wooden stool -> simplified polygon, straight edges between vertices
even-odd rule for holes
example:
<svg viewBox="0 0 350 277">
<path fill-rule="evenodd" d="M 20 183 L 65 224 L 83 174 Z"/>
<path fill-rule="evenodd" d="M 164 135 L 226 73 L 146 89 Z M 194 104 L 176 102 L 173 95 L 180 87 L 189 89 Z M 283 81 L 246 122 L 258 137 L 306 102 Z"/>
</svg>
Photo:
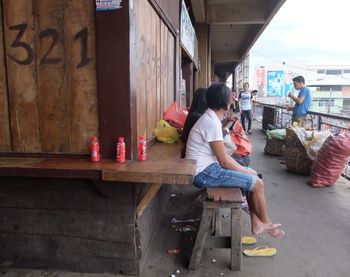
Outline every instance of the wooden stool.
<svg viewBox="0 0 350 277">
<path fill-rule="evenodd" d="M 202 255 L 204 248 L 231 248 L 231 270 L 241 270 L 241 231 L 242 227 L 241 214 L 242 195 L 240 189 L 236 188 L 207 188 L 208 199 L 203 202 L 203 211 L 199 228 L 192 254 L 189 266 L 189 269 L 195 270 L 199 268 Z M 221 236 L 221 222 L 219 212 L 220 208 L 229 208 L 231 212 L 230 236 Z"/>
</svg>

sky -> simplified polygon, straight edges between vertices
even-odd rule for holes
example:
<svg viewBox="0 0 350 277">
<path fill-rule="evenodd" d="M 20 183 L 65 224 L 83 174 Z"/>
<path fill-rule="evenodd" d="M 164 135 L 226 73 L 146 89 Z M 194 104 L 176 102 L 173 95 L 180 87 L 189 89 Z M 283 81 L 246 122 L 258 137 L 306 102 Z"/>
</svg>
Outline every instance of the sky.
<svg viewBox="0 0 350 277">
<path fill-rule="evenodd" d="M 303 67 L 309 65 L 350 65 L 350 0 L 287 0 L 275 16 L 259 38 L 251 50 L 250 61 L 257 66 L 277 64 L 282 64 L 299 66 Z"/>
</svg>

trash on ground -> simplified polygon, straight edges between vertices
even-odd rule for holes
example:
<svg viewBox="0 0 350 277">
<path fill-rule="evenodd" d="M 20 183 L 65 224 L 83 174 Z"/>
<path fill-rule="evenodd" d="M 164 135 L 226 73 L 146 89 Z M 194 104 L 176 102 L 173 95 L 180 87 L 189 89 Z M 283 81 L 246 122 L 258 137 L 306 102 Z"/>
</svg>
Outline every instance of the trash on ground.
<svg viewBox="0 0 350 277">
<path fill-rule="evenodd" d="M 181 232 L 196 231 L 197 231 L 197 228 L 195 226 L 187 225 L 186 226 L 178 228 L 176 228 L 176 231 Z"/>
<path fill-rule="evenodd" d="M 231 215 L 227 214 L 223 214 L 222 216 L 223 218 L 227 218 Z"/>
<path fill-rule="evenodd" d="M 176 270 L 176 273 L 179 274 L 180 272 L 180 270 Z"/>
<path fill-rule="evenodd" d="M 179 249 L 168 249 L 167 252 L 168 254 L 177 255 L 181 253 L 181 250 Z"/>
<path fill-rule="evenodd" d="M 212 262 L 215 263 L 216 263 L 216 259 L 212 259 Z"/>
<path fill-rule="evenodd" d="M 176 197 L 176 195 L 177 194 L 173 193 L 169 196 L 172 197 Z"/>
<path fill-rule="evenodd" d="M 180 220 L 173 217 L 171 221 L 172 224 L 181 223 L 190 223 L 199 222 L 200 220 L 200 218 L 190 219 L 184 220 Z"/>
</svg>

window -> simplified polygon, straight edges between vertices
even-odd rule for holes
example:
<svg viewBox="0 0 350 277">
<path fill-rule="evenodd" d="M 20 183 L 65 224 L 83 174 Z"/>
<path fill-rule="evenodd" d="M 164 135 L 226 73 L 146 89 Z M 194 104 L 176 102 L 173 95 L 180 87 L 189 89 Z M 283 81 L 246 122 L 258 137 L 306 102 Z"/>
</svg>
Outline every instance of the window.
<svg viewBox="0 0 350 277">
<path fill-rule="evenodd" d="M 326 69 L 326 75 L 341 75 L 342 74 L 342 70 L 341 69 L 337 70 L 336 69 L 332 70 L 328 69 L 327 71 Z"/>
<path fill-rule="evenodd" d="M 334 99 L 319 99 L 318 102 L 318 106 L 321 107 L 334 107 Z"/>
<path fill-rule="evenodd" d="M 350 69 L 344 69 L 343 72 L 343 74 L 349 74 L 350 73 Z"/>
<path fill-rule="evenodd" d="M 317 73 L 320 74 L 325 74 L 325 69 L 321 69 L 317 70 Z"/>
<path fill-rule="evenodd" d="M 330 90 L 335 91 L 342 91 L 342 87 L 340 86 L 324 86 L 320 87 L 318 91 L 327 91 L 329 92 Z"/>
</svg>

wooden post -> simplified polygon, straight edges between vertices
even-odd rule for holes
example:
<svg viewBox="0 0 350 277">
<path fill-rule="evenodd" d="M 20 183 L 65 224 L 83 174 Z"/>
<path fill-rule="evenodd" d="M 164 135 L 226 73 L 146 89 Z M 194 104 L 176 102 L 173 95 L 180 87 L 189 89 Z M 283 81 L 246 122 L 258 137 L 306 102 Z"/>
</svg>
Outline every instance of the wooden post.
<svg viewBox="0 0 350 277">
<path fill-rule="evenodd" d="M 198 54 L 200 62 L 200 70 L 198 74 L 198 83 L 199 87 L 206 87 L 208 86 L 210 82 L 209 57 L 209 49 L 208 38 L 209 40 L 208 31 L 208 26 L 205 22 L 200 24 L 196 24 L 195 28 L 198 40 Z"/>
</svg>

